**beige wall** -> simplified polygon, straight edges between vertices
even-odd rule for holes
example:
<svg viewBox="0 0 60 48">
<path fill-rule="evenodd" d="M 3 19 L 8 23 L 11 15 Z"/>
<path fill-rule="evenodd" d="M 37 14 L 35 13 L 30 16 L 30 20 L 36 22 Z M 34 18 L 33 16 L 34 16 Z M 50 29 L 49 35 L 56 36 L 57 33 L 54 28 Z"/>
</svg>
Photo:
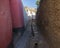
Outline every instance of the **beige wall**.
<svg viewBox="0 0 60 48">
<path fill-rule="evenodd" d="M 37 21 L 39 22 L 37 22 L 39 26 L 39 27 L 41 30 L 43 34 L 47 40 L 50 46 L 50 48 L 60 48 L 60 0 L 43 0 L 43 2 L 39 3 L 42 5 L 38 8 L 37 17 Z"/>
</svg>

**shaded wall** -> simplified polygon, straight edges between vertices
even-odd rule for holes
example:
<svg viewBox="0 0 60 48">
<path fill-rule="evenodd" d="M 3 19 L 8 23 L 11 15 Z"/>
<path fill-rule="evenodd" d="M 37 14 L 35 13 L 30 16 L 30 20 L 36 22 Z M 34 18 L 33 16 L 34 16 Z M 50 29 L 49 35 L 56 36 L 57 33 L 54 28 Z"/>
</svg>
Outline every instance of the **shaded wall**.
<svg viewBox="0 0 60 48">
<path fill-rule="evenodd" d="M 36 16 L 37 21 L 37 25 L 38 25 L 40 30 L 41 30 L 43 35 L 44 35 L 48 42 L 50 46 L 50 48 L 60 48 L 60 0 L 41 0 L 37 13 L 37 18 Z"/>
</svg>

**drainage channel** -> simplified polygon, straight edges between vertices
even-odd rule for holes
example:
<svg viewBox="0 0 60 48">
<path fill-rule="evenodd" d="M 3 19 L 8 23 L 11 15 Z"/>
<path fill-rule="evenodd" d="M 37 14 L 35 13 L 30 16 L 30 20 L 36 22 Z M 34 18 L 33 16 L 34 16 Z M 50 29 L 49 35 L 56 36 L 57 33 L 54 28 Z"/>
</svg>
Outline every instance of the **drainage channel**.
<svg viewBox="0 0 60 48">
<path fill-rule="evenodd" d="M 38 36 L 39 38 L 38 33 L 35 21 L 32 21 L 31 23 L 31 27 L 33 39 L 32 38 L 33 42 L 33 48 L 38 48 L 38 40 L 39 42 Z"/>
</svg>

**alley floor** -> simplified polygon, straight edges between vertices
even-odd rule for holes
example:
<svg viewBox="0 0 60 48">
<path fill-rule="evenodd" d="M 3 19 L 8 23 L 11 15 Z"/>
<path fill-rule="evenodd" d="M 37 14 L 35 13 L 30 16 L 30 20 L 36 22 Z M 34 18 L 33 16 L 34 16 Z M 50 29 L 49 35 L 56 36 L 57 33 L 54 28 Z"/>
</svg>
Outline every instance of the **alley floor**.
<svg viewBox="0 0 60 48">
<path fill-rule="evenodd" d="M 17 34 L 14 38 L 14 48 L 49 48 L 47 43 L 44 38 L 40 33 L 39 31 L 38 33 L 37 27 L 35 21 L 29 21 L 25 31 L 23 35 L 21 36 L 19 31 L 18 36 Z"/>
</svg>

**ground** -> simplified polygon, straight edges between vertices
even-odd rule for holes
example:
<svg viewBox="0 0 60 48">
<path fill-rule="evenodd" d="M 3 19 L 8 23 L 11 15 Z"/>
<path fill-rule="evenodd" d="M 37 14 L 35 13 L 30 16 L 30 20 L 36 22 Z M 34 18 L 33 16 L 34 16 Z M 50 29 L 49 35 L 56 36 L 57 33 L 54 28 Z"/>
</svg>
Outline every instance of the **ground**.
<svg viewBox="0 0 60 48">
<path fill-rule="evenodd" d="M 40 33 L 37 28 L 35 21 L 31 21 L 33 20 L 29 21 L 25 31 L 22 37 L 21 35 L 20 37 L 20 33 L 19 32 L 17 36 L 15 36 L 14 41 L 14 48 L 49 48 L 47 43 L 44 38 Z"/>
</svg>

